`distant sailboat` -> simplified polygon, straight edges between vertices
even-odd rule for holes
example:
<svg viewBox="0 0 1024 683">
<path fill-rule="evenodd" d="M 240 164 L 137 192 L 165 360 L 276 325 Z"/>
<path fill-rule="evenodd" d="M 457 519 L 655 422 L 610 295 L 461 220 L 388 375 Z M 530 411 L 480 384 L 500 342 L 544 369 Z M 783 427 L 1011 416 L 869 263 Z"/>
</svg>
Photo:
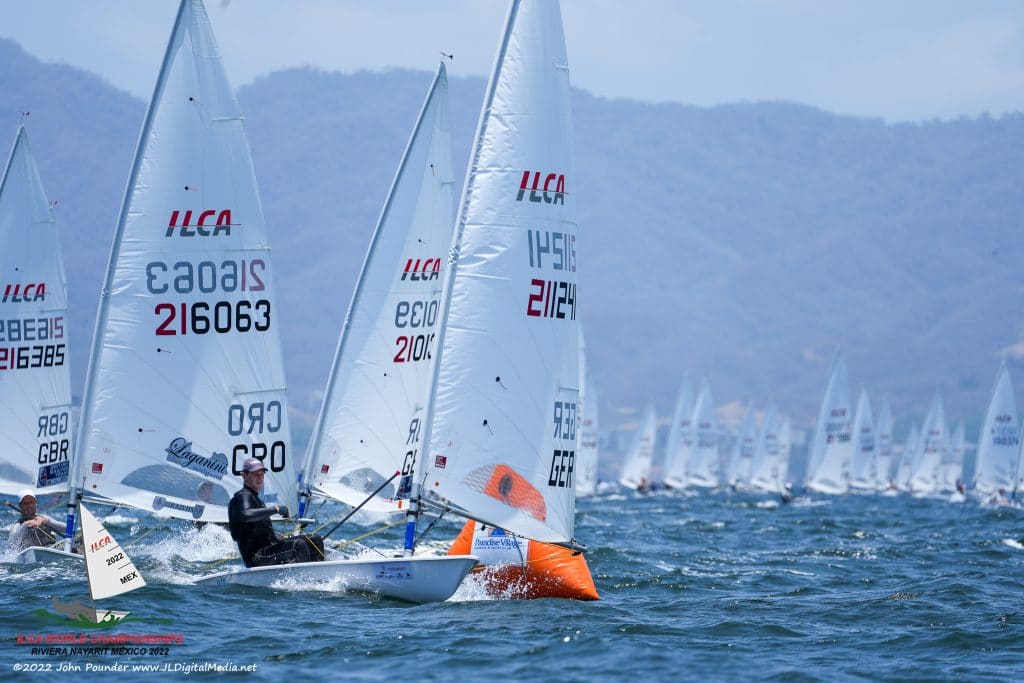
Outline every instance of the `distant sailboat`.
<svg viewBox="0 0 1024 683">
<path fill-rule="evenodd" d="M 592 377 L 586 370 L 586 349 L 582 330 L 580 336 L 580 375 L 581 381 L 578 405 L 579 417 L 579 426 L 577 430 L 577 461 L 576 498 L 591 496 L 596 493 L 598 481 L 599 452 L 598 448 L 599 410 L 597 389 Z"/>
<path fill-rule="evenodd" d="M 948 446 L 948 435 L 941 395 L 936 394 L 921 432 L 920 441 L 916 458 L 912 465 L 912 472 L 909 483 L 911 494 L 920 497 L 932 495 L 939 491 L 937 478 L 941 459 Z"/>
<path fill-rule="evenodd" d="M 24 127 L 20 125 L 0 185 L 0 309 L 3 313 L 0 332 L 0 493 L 13 495 L 21 489 L 30 488 L 36 496 L 68 492 L 73 444 L 69 363 L 67 289 L 56 225 Z M 19 563 L 83 557 L 46 546 L 33 546 L 19 552 Z"/>
<path fill-rule="evenodd" d="M 869 472 L 873 478 L 875 491 L 884 491 L 889 489 L 895 478 L 893 455 L 893 422 L 890 404 L 887 398 L 883 398 L 882 404 L 879 410 L 878 419 L 876 426 L 877 439 L 872 464 L 869 468 Z"/>
<path fill-rule="evenodd" d="M 877 490 L 877 479 L 875 469 L 876 438 L 870 401 L 866 390 L 861 388 L 856 409 L 853 432 L 854 436 L 854 446 L 851 464 L 851 474 L 850 489 L 868 494 Z"/>
<path fill-rule="evenodd" d="M 770 404 L 763 416 L 761 428 L 758 435 L 752 465 L 747 484 L 751 490 L 776 494 L 781 492 L 785 476 L 785 468 L 781 466 L 781 452 L 779 441 L 779 430 L 782 424 L 781 416 L 777 416 L 775 404 Z"/>
<path fill-rule="evenodd" d="M 849 469 L 853 450 L 851 401 L 847 381 L 847 375 L 841 352 L 837 350 L 832 365 L 830 377 L 819 413 L 815 434 L 811 446 L 806 486 L 810 490 L 826 494 L 843 494 L 849 490 Z"/>
<path fill-rule="evenodd" d="M 695 441 L 689 469 L 689 484 L 700 488 L 714 488 L 721 485 L 721 479 L 718 435 L 714 399 L 708 381 L 704 379 L 694 409 Z"/>
<path fill-rule="evenodd" d="M 898 491 L 910 491 L 910 479 L 912 475 L 914 462 L 916 461 L 918 448 L 920 443 L 920 433 L 916 424 L 913 424 L 908 433 L 903 446 L 896 469 L 895 476 L 895 485 Z"/>
<path fill-rule="evenodd" d="M 1017 411 L 1015 395 L 1007 367 L 1004 362 L 999 369 L 978 440 L 973 487 L 974 495 L 982 499 L 1004 497 L 1014 489 L 1017 462 L 1021 448 L 1021 421 Z"/>
<path fill-rule="evenodd" d="M 684 373 L 671 425 L 669 429 L 665 450 L 665 461 L 663 476 L 664 483 L 672 488 L 683 488 L 688 484 L 690 463 L 692 459 L 695 434 L 693 417 L 695 405 L 692 384 L 688 373 Z"/>
<path fill-rule="evenodd" d="M 963 500 L 963 481 L 965 438 L 963 421 L 961 420 L 953 430 L 946 449 L 941 457 L 937 474 L 937 491 L 944 494 L 949 493 L 954 495 L 953 502 L 959 502 Z"/>
<path fill-rule="evenodd" d="M 755 412 L 751 406 L 747 411 L 736 438 L 729 463 L 725 484 L 736 489 L 746 488 L 757 444 L 758 432 L 755 416 Z"/>
<path fill-rule="evenodd" d="M 641 415 L 639 425 L 625 459 L 618 480 L 620 485 L 628 489 L 639 489 L 649 485 L 653 460 L 656 435 L 656 416 L 654 406 L 649 404 Z"/>
</svg>

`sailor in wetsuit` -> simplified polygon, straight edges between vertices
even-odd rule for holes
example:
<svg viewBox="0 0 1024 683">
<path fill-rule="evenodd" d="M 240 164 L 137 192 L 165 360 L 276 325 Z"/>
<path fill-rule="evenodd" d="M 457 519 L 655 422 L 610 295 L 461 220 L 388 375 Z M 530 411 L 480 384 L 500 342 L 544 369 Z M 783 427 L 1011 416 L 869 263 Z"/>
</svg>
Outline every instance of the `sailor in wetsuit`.
<svg viewBox="0 0 1024 683">
<path fill-rule="evenodd" d="M 19 510 L 21 514 L 16 527 L 10 532 L 9 543 L 12 552 L 18 553 L 27 548 L 35 546 L 40 547 L 47 547 L 52 545 L 61 538 L 64 532 L 64 526 L 44 515 L 35 513 L 37 501 L 34 493 L 27 489 L 19 492 Z M 51 531 L 59 535 L 54 536 Z"/>
<path fill-rule="evenodd" d="M 242 464 L 243 488 L 235 493 L 228 506 L 229 525 L 232 537 L 238 544 L 240 553 L 246 567 L 273 565 L 300 562 L 320 561 L 324 559 L 323 539 L 317 535 L 306 535 L 284 538 L 279 537 L 274 531 L 270 519 L 275 513 L 287 518 L 290 514 L 286 506 L 267 507 L 259 497 L 259 492 L 262 487 L 266 470 L 261 461 L 255 458 L 248 458 Z"/>
</svg>

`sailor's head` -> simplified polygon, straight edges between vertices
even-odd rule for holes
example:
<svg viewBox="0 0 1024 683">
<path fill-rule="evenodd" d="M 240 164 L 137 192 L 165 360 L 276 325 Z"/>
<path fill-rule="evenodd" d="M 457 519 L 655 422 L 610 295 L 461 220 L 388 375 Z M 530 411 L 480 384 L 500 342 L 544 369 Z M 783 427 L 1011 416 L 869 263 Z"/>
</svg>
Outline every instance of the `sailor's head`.
<svg viewBox="0 0 1024 683">
<path fill-rule="evenodd" d="M 37 502 L 34 492 L 29 489 L 24 489 L 18 492 L 19 507 L 25 515 L 34 516 Z"/>
<path fill-rule="evenodd" d="M 247 458 L 243 463 L 241 468 L 243 481 L 247 487 L 258 491 L 262 486 L 263 481 L 266 469 L 262 461 L 256 458 Z"/>
</svg>

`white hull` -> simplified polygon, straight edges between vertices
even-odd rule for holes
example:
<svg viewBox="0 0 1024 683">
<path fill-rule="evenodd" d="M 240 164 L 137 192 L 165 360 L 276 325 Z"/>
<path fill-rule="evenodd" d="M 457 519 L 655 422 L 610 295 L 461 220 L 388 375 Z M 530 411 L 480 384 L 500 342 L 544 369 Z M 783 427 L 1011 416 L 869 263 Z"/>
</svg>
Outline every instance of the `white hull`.
<svg viewBox="0 0 1024 683">
<path fill-rule="evenodd" d="M 76 553 L 67 552 L 61 549 L 35 546 L 24 549 L 18 554 L 15 561 L 22 564 L 41 563 L 47 563 L 64 560 L 75 560 L 79 561 L 83 560 L 83 555 Z"/>
<path fill-rule="evenodd" d="M 197 579 L 196 584 L 221 586 L 231 584 L 259 587 L 283 586 L 293 582 L 300 584 L 305 588 L 317 588 L 308 584 L 322 584 L 325 589 L 374 594 L 416 603 L 441 602 L 450 597 L 457 589 L 466 575 L 479 561 L 476 556 L 461 555 L 457 556 L 428 556 L 379 559 L 355 559 L 279 565 L 237 569 Z"/>
</svg>

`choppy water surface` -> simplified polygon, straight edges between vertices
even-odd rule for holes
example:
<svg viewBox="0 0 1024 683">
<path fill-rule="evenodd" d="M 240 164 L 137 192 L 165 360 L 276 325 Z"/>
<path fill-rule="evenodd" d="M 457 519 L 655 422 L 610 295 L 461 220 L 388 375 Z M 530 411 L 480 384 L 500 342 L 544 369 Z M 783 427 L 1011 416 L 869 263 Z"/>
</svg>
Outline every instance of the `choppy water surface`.
<svg viewBox="0 0 1024 683">
<path fill-rule="evenodd" d="M 852 496 L 784 505 L 747 495 L 658 493 L 650 496 L 610 495 L 580 502 L 576 534 L 590 549 L 588 558 L 602 601 L 490 601 L 470 582 L 446 603 L 420 606 L 335 592 L 192 586 L 191 576 L 223 569 L 209 566 L 234 548 L 226 533 L 213 527 L 200 532 L 173 521 L 140 539 L 157 521 L 134 513 L 116 513 L 107 526 L 130 552 L 150 585 L 110 601 L 115 609 L 132 610 L 134 620 L 104 631 L 74 627 L 52 613 L 50 596 L 65 600 L 87 596 L 82 569 L 69 566 L 26 567 L 0 562 L 3 653 L 0 678 L 9 677 L 16 664 L 150 664 L 173 667 L 214 663 L 257 664 L 252 680 L 280 680 L 283 675 L 375 681 L 399 678 L 539 681 L 740 680 L 1024 680 L 1024 511 L 901 497 Z M 181 634 L 185 641 L 165 655 L 31 656 L 31 647 L 15 643 L 17 634 Z M 343 526 L 337 538 L 354 537 L 381 525 L 380 521 Z M 397 527 L 364 543 L 391 548 L 399 546 Z M 458 531 L 455 523 L 440 525 L 433 535 L 439 548 Z M 153 673 L 119 671 L 119 680 L 152 679 Z"/>
</svg>

